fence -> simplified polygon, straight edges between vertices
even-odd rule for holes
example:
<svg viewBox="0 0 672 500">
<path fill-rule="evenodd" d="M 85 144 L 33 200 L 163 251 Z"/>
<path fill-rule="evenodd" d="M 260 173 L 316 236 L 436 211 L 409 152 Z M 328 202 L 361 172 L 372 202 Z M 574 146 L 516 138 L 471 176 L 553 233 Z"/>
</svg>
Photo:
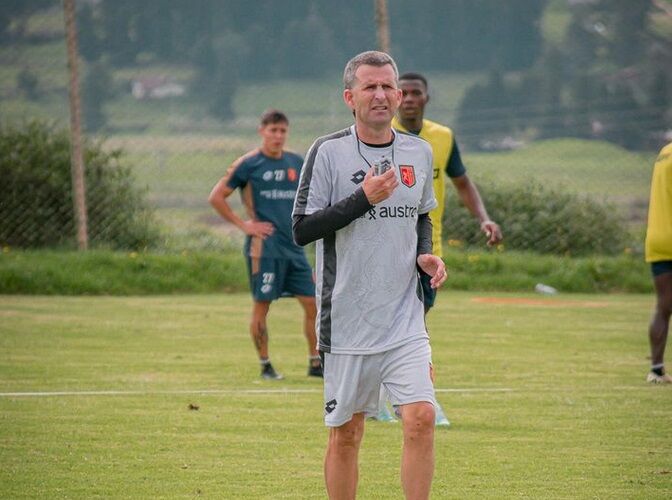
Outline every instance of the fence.
<svg viewBox="0 0 672 500">
<path fill-rule="evenodd" d="M 331 65 L 321 76 L 246 78 L 238 76 L 229 101 L 202 98 L 213 89 L 193 65 L 183 60 L 172 63 L 140 50 L 129 63 L 109 45 L 115 38 L 97 37 L 97 50 L 105 55 L 94 59 L 81 54 L 83 110 L 89 144 L 101 141 L 103 151 L 124 150 L 119 164 L 129 168 L 137 186 L 147 188 L 147 199 L 163 231 L 158 246 L 172 251 L 188 248 L 218 248 L 237 245 L 241 236 L 217 217 L 207 203 L 208 193 L 233 159 L 258 144 L 256 129 L 260 113 L 269 106 L 284 110 L 291 120 L 288 147 L 304 155 L 314 138 L 349 125 L 352 118 L 341 97 L 340 64 Z M 434 67 L 425 72 L 429 78 L 431 99 L 426 111 L 426 117 L 453 126 L 469 175 L 481 187 L 490 215 L 501 224 L 506 238 L 505 248 L 561 253 L 612 253 L 640 251 L 645 220 L 651 169 L 656 152 L 654 147 L 634 152 L 605 141 L 563 138 L 572 134 L 571 126 L 544 140 L 523 127 L 514 135 L 493 134 L 473 128 L 461 134 L 458 122 L 458 106 L 467 89 L 486 78 L 486 73 L 473 70 L 454 72 Z M 0 45 L 0 112 L 3 124 L 15 126 L 32 119 L 53 121 L 65 129 L 68 123 L 68 73 L 62 4 L 52 1 L 36 1 L 33 9 L 12 16 Z M 54 221 L 72 212 L 72 207 L 36 199 L 42 206 L 39 218 L 20 215 L 7 197 L 0 201 L 5 213 L 15 213 L 11 229 L 8 217 L 1 221 L 3 245 L 16 241 L 39 241 L 38 235 Z M 448 207 L 445 222 L 448 245 L 460 249 L 480 244 L 477 223 L 458 205 L 455 191 L 448 187 Z M 109 2 L 79 1 L 80 53 L 92 50 L 87 44 L 95 18 L 112 14 L 106 10 Z M 219 63 L 226 69 L 227 59 L 220 54 L 234 53 L 238 42 L 234 35 L 220 39 Z M 94 235 L 109 233 L 110 222 L 93 216 L 88 229 Z M 534 108 L 535 120 L 560 120 L 550 106 Z M 618 237 L 572 247 L 574 240 L 597 239 L 605 230 Z M 502 121 L 502 109 L 479 110 L 479 120 L 486 122 L 488 114 Z M 112 202 L 96 203 L 96 191 L 88 190 L 89 204 L 102 210 Z M 218 85 L 226 86 L 226 79 L 214 65 L 211 72 Z M 59 243 L 74 246 L 75 234 L 72 224 L 67 229 L 73 232 Z M 644 124 L 644 119 L 624 114 L 634 128 Z M 373 7 L 366 13 L 371 31 L 375 33 Z M 229 105 L 228 120 L 212 109 Z M 390 2 L 394 41 L 395 1 Z M 119 9 L 133 9 L 133 2 L 121 2 Z M 529 108 L 512 117 L 522 121 Z M 310 74 L 297 60 L 298 73 Z M 5 186 L 8 192 L 25 187 Z M 266 30 L 261 18 L 259 34 Z M 237 56 L 245 56 L 242 44 Z M 316 61 L 306 59 L 306 67 Z"/>
</svg>

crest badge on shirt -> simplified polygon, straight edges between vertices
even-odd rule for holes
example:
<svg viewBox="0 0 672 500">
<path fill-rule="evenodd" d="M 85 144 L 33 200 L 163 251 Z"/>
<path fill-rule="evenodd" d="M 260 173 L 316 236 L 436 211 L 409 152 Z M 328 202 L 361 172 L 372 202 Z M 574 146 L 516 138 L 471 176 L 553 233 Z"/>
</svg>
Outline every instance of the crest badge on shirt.
<svg viewBox="0 0 672 500">
<path fill-rule="evenodd" d="M 297 172 L 293 167 L 292 169 L 291 167 L 287 169 L 287 177 L 290 182 L 296 182 L 298 178 Z"/>
<path fill-rule="evenodd" d="M 399 167 L 400 177 L 401 183 L 410 188 L 416 184 L 416 179 L 415 175 L 414 166 L 410 165 L 400 165 Z"/>
</svg>

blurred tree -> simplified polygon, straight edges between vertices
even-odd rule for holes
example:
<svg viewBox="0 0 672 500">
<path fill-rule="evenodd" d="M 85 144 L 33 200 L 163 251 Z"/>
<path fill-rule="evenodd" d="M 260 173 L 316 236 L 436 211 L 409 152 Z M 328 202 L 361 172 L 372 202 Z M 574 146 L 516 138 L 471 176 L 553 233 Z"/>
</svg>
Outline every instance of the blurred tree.
<svg viewBox="0 0 672 500">
<path fill-rule="evenodd" d="M 203 40 L 213 45 L 215 39 L 228 33 L 241 35 L 253 61 L 274 61 L 270 65 L 261 63 L 244 68 L 240 77 L 264 78 L 274 75 L 315 77 L 341 65 L 355 53 L 371 48 L 375 43 L 373 2 L 342 0 L 336 3 L 325 0 L 295 0 L 283 3 L 281 9 L 275 0 L 199 0 L 192 2 L 177 0 L 102 0 L 91 4 L 106 54 L 115 66 L 132 65 L 139 53 L 152 55 L 163 61 L 189 61 L 195 45 Z M 542 47 L 539 20 L 546 0 L 510 0 L 504 3 L 487 0 L 426 0 L 420 4 L 392 0 L 389 4 L 393 53 L 401 65 L 420 70 L 446 70 L 482 69 L 496 64 L 505 70 L 530 67 Z"/>
<path fill-rule="evenodd" d="M 554 47 L 550 47 L 544 55 L 544 62 L 543 66 L 544 70 L 542 77 L 542 87 L 540 95 L 543 108 L 542 109 L 539 131 L 541 137 L 554 137 L 560 135 L 565 128 L 564 113 L 562 102 L 562 87 L 565 80 L 564 59 L 560 50 Z"/>
<path fill-rule="evenodd" d="M 672 109 L 672 77 L 669 72 L 663 68 L 659 68 L 653 76 L 648 91 L 648 98 L 647 105 L 652 114 L 652 129 L 660 131 L 665 130 L 669 123 L 667 119 L 668 115 Z"/>
<path fill-rule="evenodd" d="M 510 106 L 510 97 L 513 93 L 505 83 L 502 72 L 497 68 L 492 68 L 489 72 L 488 79 L 485 85 L 481 84 L 474 85 L 467 90 L 458 108 L 457 125 L 460 131 L 461 142 L 476 148 L 481 148 L 486 143 L 496 141 L 512 133 L 515 126 Z"/>
<path fill-rule="evenodd" d="M 602 13 L 609 19 L 610 29 L 609 37 L 611 50 L 609 56 L 618 66 L 625 66 L 641 63 L 645 56 L 647 41 L 650 37 L 647 32 L 647 24 L 652 6 L 652 0 L 606 0 L 602 2 Z"/>
<path fill-rule="evenodd" d="M 97 25 L 94 19 L 93 8 L 90 4 L 78 4 L 77 13 L 77 26 L 78 44 L 79 52 L 84 59 L 88 62 L 93 62 L 99 59 L 102 53 L 101 40 L 97 33 Z"/>
<path fill-rule="evenodd" d="M 216 38 L 212 44 L 205 38 L 200 41 L 195 61 L 199 69 L 198 81 L 195 89 L 197 93 L 202 95 L 211 114 L 222 120 L 232 120 L 235 116 L 233 101 L 240 77 L 240 68 L 249 55 L 243 37 L 235 33 L 227 33 Z"/>
<path fill-rule="evenodd" d="M 318 77 L 324 74 L 332 65 L 337 53 L 334 49 L 335 45 L 331 32 L 331 27 L 320 16 L 315 9 L 310 9 L 306 16 L 290 21 L 284 29 L 282 47 L 280 54 L 281 59 L 284 63 L 282 67 L 284 75 L 292 77 Z"/>
<path fill-rule="evenodd" d="M 138 35 L 132 30 L 136 27 L 136 21 L 139 16 L 138 4 L 133 0 L 101 0 L 101 16 L 103 39 L 105 49 L 105 53 L 109 55 L 110 62 L 115 66 L 122 66 L 134 63 L 138 47 L 133 41 L 134 35 Z"/>
<path fill-rule="evenodd" d="M 561 47 L 547 46 L 534 66 L 524 72 L 507 90 L 511 97 L 509 111 L 517 116 L 513 123 L 520 123 L 520 110 L 536 108 L 536 118 L 532 120 L 537 136 L 546 137 L 569 136 L 592 137 L 600 136 L 632 149 L 646 147 L 653 135 L 662 136 L 666 116 L 670 113 L 669 88 L 669 68 L 666 76 L 656 76 L 672 53 L 672 44 L 650 33 L 649 18 L 653 8 L 653 0 L 602 0 L 568 3 L 571 18 Z M 469 114 L 479 103 L 474 101 L 474 93 L 467 92 L 460 107 L 466 122 L 473 121 Z M 481 117 L 482 126 L 471 133 L 489 133 L 492 127 Z M 476 92 L 480 101 L 488 100 L 487 87 Z M 653 54 L 658 54 L 658 63 L 650 64 Z M 504 26 L 508 22 L 505 16 L 501 21 Z M 512 14 L 504 9 L 499 14 Z M 513 8 L 513 3 L 506 2 L 507 6 Z"/>
<path fill-rule="evenodd" d="M 488 104 L 490 101 L 491 95 L 487 86 L 481 83 L 476 83 L 467 89 L 460 103 L 457 113 L 457 127 L 460 131 L 461 143 L 469 147 L 479 148 L 479 137 L 483 134 L 487 134 L 487 126 L 484 122 L 488 121 Z"/>
<path fill-rule="evenodd" d="M 569 110 L 570 135 L 582 138 L 589 138 L 599 134 L 599 132 L 593 130 L 593 124 L 595 119 L 594 112 L 594 101 L 596 97 L 597 89 L 592 76 L 586 72 L 582 72 L 574 77 L 570 83 L 570 96 L 573 104 Z"/>
<path fill-rule="evenodd" d="M 616 80 L 611 80 L 604 85 L 598 97 L 598 113 L 601 122 L 605 124 L 604 135 L 605 139 L 630 149 L 636 149 L 645 143 L 645 130 L 641 125 L 642 111 L 634 96 L 632 89 L 623 82 Z"/>
<path fill-rule="evenodd" d="M 22 24 L 28 16 L 50 5 L 54 4 L 54 0 L 33 0 L 29 1 L 23 0 L 2 0 L 0 3 L 0 41 L 8 40 L 12 38 L 11 28 L 14 23 L 18 21 L 18 24 Z M 21 35 L 24 33 L 17 33 L 16 35 Z"/>
<path fill-rule="evenodd" d="M 85 130 L 89 132 L 97 132 L 107 124 L 107 118 L 103 109 L 104 103 L 114 96 L 113 78 L 109 67 L 103 62 L 99 61 L 88 66 L 82 84 L 82 98 L 83 118 Z"/>
<path fill-rule="evenodd" d="M 493 2 L 489 0 L 426 0 L 422 2 L 405 2 L 391 0 L 389 4 L 389 12 L 393 52 L 401 66 L 419 70 L 480 70 L 496 65 L 506 71 L 531 67 L 536 59 L 542 46 L 540 19 L 547 0 L 508 0 L 504 2 Z"/>
<path fill-rule="evenodd" d="M 510 116 L 514 125 L 513 132 L 526 133 L 530 130 L 537 130 L 543 118 L 543 113 L 544 105 L 542 96 L 543 82 L 543 75 L 538 67 L 521 75 L 518 81 L 514 81 L 507 90 L 506 111 Z"/>
<path fill-rule="evenodd" d="M 568 54 L 571 54 L 570 63 L 575 71 L 584 73 L 592 67 L 596 60 L 598 42 L 597 35 L 592 25 L 587 20 L 587 13 L 585 18 L 579 15 L 573 16 L 567 29 L 564 46 Z M 590 24 L 591 28 L 587 28 L 586 24 Z"/>
</svg>

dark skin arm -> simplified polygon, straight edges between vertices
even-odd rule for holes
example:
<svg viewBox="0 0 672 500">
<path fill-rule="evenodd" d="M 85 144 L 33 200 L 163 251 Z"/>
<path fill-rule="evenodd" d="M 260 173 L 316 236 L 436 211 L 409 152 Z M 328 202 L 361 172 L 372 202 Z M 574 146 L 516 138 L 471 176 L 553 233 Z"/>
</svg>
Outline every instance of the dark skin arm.
<svg viewBox="0 0 672 500">
<path fill-rule="evenodd" d="M 502 235 L 501 230 L 497 224 L 490 219 L 476 186 L 466 174 L 458 177 L 450 177 L 463 203 L 474 216 L 479 220 L 481 229 L 486 235 L 488 239 L 487 244 L 489 246 L 497 245 L 502 239 Z"/>
</svg>

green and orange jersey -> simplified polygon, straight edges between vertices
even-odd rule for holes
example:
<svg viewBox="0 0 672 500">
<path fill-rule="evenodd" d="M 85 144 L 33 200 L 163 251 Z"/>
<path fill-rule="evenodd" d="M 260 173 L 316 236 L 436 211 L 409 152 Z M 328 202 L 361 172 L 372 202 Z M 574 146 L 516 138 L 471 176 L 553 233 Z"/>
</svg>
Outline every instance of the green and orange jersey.
<svg viewBox="0 0 672 500">
<path fill-rule="evenodd" d="M 648 215 L 648 221 L 645 245 L 645 258 L 647 262 L 672 261 L 672 143 L 670 143 L 660 151 L 653 168 Z"/>
<path fill-rule="evenodd" d="M 257 237 L 247 237 L 244 251 L 247 256 L 257 258 L 291 259 L 304 254 L 304 250 L 295 243 L 292 236 L 291 219 L 292 208 L 302 166 L 303 160 L 299 155 L 284 150 L 280 158 L 272 158 L 262 153 L 260 149 L 256 149 L 235 160 L 227 171 L 226 184 L 230 189 L 240 189 L 243 202 L 249 218 L 272 223 L 275 229 L 274 233 L 264 239 Z"/>
<path fill-rule="evenodd" d="M 392 122 L 392 126 L 399 131 L 416 135 L 425 140 L 430 144 L 433 156 L 433 184 L 435 196 L 438 203 L 437 207 L 430 212 L 433 227 L 432 232 L 433 254 L 442 257 L 442 219 L 445 205 L 446 183 L 446 177 L 459 177 L 465 174 L 466 170 L 463 164 L 451 129 L 430 120 L 423 119 L 422 127 L 420 131 L 407 130 L 396 116 Z"/>
</svg>

